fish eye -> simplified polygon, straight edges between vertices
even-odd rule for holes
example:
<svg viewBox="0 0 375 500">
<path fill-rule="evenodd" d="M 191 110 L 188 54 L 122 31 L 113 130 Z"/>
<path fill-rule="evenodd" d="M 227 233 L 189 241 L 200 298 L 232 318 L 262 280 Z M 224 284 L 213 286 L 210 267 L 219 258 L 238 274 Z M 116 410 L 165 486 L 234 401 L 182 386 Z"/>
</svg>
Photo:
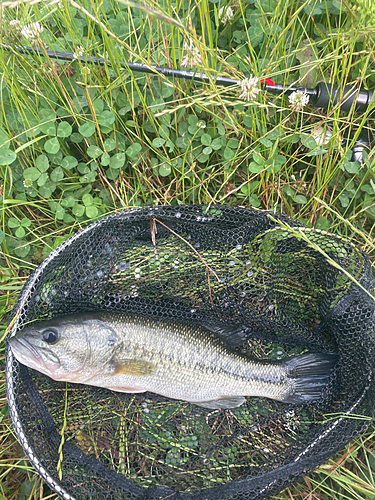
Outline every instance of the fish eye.
<svg viewBox="0 0 375 500">
<path fill-rule="evenodd" d="M 58 333 L 56 330 L 52 329 L 48 329 L 44 331 L 42 335 L 42 339 L 49 344 L 54 344 L 58 339 Z"/>
</svg>

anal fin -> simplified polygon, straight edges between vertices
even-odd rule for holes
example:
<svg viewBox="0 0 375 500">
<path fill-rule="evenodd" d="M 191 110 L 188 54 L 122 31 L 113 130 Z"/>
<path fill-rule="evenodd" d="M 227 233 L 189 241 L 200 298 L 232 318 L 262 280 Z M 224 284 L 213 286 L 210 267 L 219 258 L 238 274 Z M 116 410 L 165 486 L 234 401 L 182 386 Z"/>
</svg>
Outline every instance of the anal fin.
<svg viewBox="0 0 375 500">
<path fill-rule="evenodd" d="M 241 406 L 245 401 L 245 397 L 241 396 L 232 396 L 234 397 L 227 396 L 229 397 L 224 397 L 212 400 L 196 402 L 193 403 L 199 406 L 210 409 L 226 409 L 235 408 Z"/>
</svg>

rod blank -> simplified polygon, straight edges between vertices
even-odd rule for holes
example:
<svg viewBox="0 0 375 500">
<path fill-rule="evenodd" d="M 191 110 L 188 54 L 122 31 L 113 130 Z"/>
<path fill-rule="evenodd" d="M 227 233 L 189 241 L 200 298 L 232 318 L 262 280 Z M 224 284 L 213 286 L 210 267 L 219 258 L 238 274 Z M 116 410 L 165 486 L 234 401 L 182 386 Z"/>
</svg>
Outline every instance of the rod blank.
<svg viewBox="0 0 375 500">
<path fill-rule="evenodd" d="M 321 82 L 313 89 L 300 87 L 294 85 L 288 86 L 284 86 L 280 84 L 271 84 L 264 81 L 261 83 L 262 89 L 276 95 L 284 94 L 289 95 L 293 92 L 297 91 L 305 93 L 310 96 L 310 101 L 314 106 L 325 109 L 331 106 L 339 105 L 341 110 L 348 112 L 354 105 L 357 111 L 365 111 L 373 101 L 373 90 L 359 89 L 348 85 L 342 88 L 339 84 Z M 120 66 L 125 69 L 129 69 L 133 71 L 151 74 L 162 74 L 169 77 L 173 77 L 203 83 L 210 83 L 210 78 L 206 74 L 183 70 L 154 66 L 147 66 L 142 64 L 120 61 Z M 15 51 L 20 53 L 46 55 L 40 48 L 15 46 L 8 44 L 0 44 L 0 47 L 7 51 Z M 78 59 L 71 53 L 48 50 L 46 50 L 49 57 L 56 59 L 73 61 Z M 213 76 L 212 80 L 217 84 L 227 87 L 238 85 L 242 82 L 235 79 L 219 76 Z M 82 56 L 78 58 L 84 63 L 89 63 L 103 66 L 107 63 L 104 58 L 100 58 L 88 56 Z M 107 61 L 108 66 L 111 66 L 111 62 Z"/>
</svg>

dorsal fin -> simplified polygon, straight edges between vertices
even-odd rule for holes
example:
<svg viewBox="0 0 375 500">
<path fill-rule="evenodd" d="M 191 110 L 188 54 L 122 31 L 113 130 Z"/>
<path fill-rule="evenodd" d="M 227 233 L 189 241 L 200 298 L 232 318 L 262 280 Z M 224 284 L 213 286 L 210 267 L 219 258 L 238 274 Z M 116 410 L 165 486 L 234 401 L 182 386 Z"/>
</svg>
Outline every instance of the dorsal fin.
<svg viewBox="0 0 375 500">
<path fill-rule="evenodd" d="M 215 334 L 218 338 L 226 343 L 230 347 L 237 347 L 243 344 L 249 337 L 249 333 L 247 329 L 243 327 L 236 325 L 229 325 L 215 320 L 207 319 L 198 322 L 203 326 L 208 329 Z"/>
</svg>

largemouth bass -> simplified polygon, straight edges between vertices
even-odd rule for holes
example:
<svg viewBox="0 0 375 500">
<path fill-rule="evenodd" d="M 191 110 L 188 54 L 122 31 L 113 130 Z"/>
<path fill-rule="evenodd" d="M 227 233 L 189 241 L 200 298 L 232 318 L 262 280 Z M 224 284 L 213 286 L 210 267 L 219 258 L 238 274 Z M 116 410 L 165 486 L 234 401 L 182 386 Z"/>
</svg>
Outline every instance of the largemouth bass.
<svg viewBox="0 0 375 500">
<path fill-rule="evenodd" d="M 149 391 L 169 398 L 187 401 L 210 409 L 239 407 L 245 400 L 245 396 L 260 396 L 290 403 L 310 402 L 318 398 L 337 360 L 337 356 L 324 353 L 305 354 L 281 361 L 255 360 L 237 352 L 222 343 L 208 328 L 191 323 L 148 318 L 110 312 L 95 312 L 62 317 L 43 322 L 33 323 L 16 333 L 10 340 L 10 346 L 18 361 L 58 381 L 82 383 L 128 393 L 138 393 Z"/>
</svg>

